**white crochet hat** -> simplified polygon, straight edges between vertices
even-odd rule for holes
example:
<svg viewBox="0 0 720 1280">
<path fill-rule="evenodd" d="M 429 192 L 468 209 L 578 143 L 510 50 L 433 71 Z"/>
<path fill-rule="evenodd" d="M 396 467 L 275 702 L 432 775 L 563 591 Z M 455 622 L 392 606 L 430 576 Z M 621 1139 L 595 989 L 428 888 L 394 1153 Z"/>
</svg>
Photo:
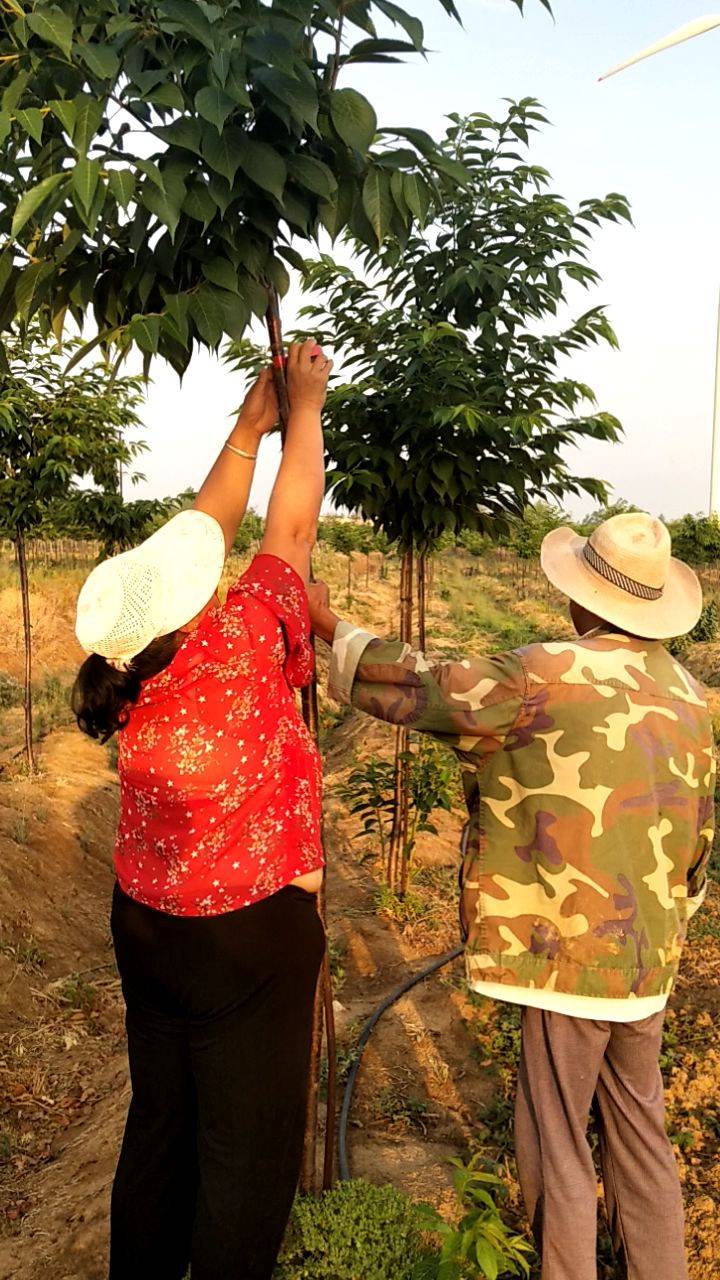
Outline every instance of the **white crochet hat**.
<svg viewBox="0 0 720 1280">
<path fill-rule="evenodd" d="M 153 640 L 174 631 L 195 617 L 211 599 L 221 578 L 225 556 L 225 541 L 221 526 L 213 517 L 199 510 L 188 510 L 178 514 L 136 548 L 105 560 L 92 571 L 81 589 L 77 604 L 76 635 L 85 652 L 101 654 L 113 665 L 122 669 Z"/>
</svg>

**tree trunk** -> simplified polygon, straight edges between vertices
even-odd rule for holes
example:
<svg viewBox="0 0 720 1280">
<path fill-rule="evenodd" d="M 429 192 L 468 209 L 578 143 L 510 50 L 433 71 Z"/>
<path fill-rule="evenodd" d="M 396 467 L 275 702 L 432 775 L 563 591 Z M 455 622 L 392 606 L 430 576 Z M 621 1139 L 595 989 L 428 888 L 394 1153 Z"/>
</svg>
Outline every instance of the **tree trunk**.
<svg viewBox="0 0 720 1280">
<path fill-rule="evenodd" d="M 16 553 L 19 573 L 22 604 L 24 639 L 24 709 L 26 757 L 28 769 L 32 775 L 36 770 L 33 740 L 32 687 L 32 643 L 29 586 L 25 538 L 19 527 L 16 531 Z"/>
<path fill-rule="evenodd" d="M 309 1074 L 309 1084 L 300 1190 L 306 1193 L 317 1193 L 318 1104 L 324 1012 L 327 1026 L 328 1061 L 328 1117 L 333 1117 L 326 1125 L 325 1142 L 324 1178 L 331 1183 L 334 1166 L 335 1040 L 332 991 L 327 989 L 330 979 L 329 963 L 326 949 L 315 998 Z M 269 286 L 266 320 L 271 349 L 275 384 L 277 393 L 283 445 L 289 414 L 289 405 L 285 375 L 285 355 L 277 289 Z M 315 742 L 319 740 L 319 719 L 316 677 L 310 685 L 302 690 L 302 712 L 304 721 Z M 325 924 L 325 884 L 323 879 L 317 907 Z"/>
<path fill-rule="evenodd" d="M 302 1194 L 317 1194 L 318 1105 L 320 1066 L 323 1036 L 324 984 L 324 975 L 325 965 L 323 961 L 316 990 L 313 1019 L 304 1144 L 299 1188 Z M 331 1100 L 328 1096 L 328 1107 Z"/>
<path fill-rule="evenodd" d="M 409 734 L 407 729 L 401 726 L 396 731 L 394 777 L 394 795 L 393 818 L 389 849 L 388 883 L 393 890 L 403 892 L 407 886 L 406 849 L 409 820 L 409 763 L 405 758 L 409 750 Z M 403 554 L 401 562 L 400 595 L 400 639 L 412 645 L 413 601 L 413 549 L 408 549 Z"/>
<path fill-rule="evenodd" d="M 419 647 L 423 653 L 426 648 L 426 621 L 427 587 L 428 570 L 427 555 L 424 553 L 418 556 L 417 581 L 418 631 Z"/>
</svg>

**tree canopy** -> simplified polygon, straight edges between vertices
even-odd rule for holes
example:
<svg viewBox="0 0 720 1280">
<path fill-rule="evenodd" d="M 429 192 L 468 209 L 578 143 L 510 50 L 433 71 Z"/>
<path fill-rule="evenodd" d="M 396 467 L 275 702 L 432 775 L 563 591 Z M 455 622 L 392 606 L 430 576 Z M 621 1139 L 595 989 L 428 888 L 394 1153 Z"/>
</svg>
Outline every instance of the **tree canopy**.
<svg viewBox="0 0 720 1280">
<path fill-rule="evenodd" d="M 118 467 L 129 465 L 144 445 L 126 441 L 124 431 L 137 426 L 140 389 L 137 378 L 113 378 L 104 362 L 79 368 L 68 374 L 54 342 L 45 342 L 34 324 L 22 340 L 16 337 L 7 342 L 8 369 L 0 385 L 0 455 L 4 461 L 0 478 L 0 533 L 7 538 L 29 535 L 44 523 L 53 504 L 67 500 L 79 481 L 93 482 L 101 499 L 118 489 Z"/>
<path fill-rule="evenodd" d="M 463 180 L 459 166 L 414 130 L 381 129 L 371 103 L 355 89 L 338 85 L 340 73 L 361 63 L 380 64 L 425 52 L 422 22 L 389 0 L 224 0 L 155 0 L 139 6 L 111 0 L 7 0 L 0 11 L 0 137 L 5 198 L 0 216 L 0 234 L 7 250 L 0 259 L 0 330 L 36 314 L 60 336 L 69 313 L 79 325 L 91 314 L 101 342 L 125 349 L 134 342 L 149 359 L 158 352 L 182 373 L 196 343 L 215 348 L 224 334 L 240 338 L 251 316 L 265 313 L 267 284 L 286 291 L 289 266 L 302 267 L 292 239 L 314 239 L 322 226 L 334 237 L 347 227 L 362 243 L 375 248 L 389 232 L 401 239 L 439 196 L 439 184 Z M 453 0 L 438 0 L 450 16 L 459 17 Z M 377 20 L 391 23 L 392 37 L 378 34 Z"/>
<path fill-rule="evenodd" d="M 442 150 L 468 174 L 424 229 L 415 229 L 404 245 L 390 239 L 369 262 L 370 274 L 361 274 L 324 256 L 307 271 L 307 285 L 313 295 L 303 314 L 341 357 L 347 380 L 330 390 L 326 438 L 335 500 L 384 528 L 391 539 L 426 551 L 446 531 L 491 530 L 499 518 L 518 516 L 537 499 L 559 502 L 568 494 L 588 494 L 603 502 L 605 490 L 597 478 L 572 476 L 565 451 L 584 437 L 617 440 L 621 424 L 609 413 L 596 410 L 592 389 L 565 371 L 564 361 L 597 342 L 617 343 L 603 307 L 594 307 L 559 327 L 555 320 L 571 284 L 591 287 L 599 277 L 587 260 L 592 230 L 603 222 L 630 218 L 626 199 L 616 193 L 572 207 L 549 189 L 549 174 L 526 157 L 531 132 L 545 121 L 537 103 L 530 99 L 510 106 L 501 121 L 478 113 L 467 119 L 453 117 Z"/>
</svg>

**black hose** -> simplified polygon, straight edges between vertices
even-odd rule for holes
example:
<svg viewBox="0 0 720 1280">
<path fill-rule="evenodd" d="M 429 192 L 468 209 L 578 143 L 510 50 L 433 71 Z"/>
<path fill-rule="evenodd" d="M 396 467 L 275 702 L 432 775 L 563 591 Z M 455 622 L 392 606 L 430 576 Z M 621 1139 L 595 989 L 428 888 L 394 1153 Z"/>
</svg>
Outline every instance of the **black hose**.
<svg viewBox="0 0 720 1280">
<path fill-rule="evenodd" d="M 347 1181 L 350 1177 L 347 1149 L 347 1129 L 354 1088 L 365 1048 L 376 1025 L 384 1013 L 405 994 L 425 979 L 461 955 L 465 947 L 461 945 L 434 959 L 416 974 L 408 979 L 382 1001 L 372 1014 L 363 1028 L 348 1076 L 345 1088 L 339 1121 L 338 1144 L 339 1176 L 341 1181 Z"/>
</svg>

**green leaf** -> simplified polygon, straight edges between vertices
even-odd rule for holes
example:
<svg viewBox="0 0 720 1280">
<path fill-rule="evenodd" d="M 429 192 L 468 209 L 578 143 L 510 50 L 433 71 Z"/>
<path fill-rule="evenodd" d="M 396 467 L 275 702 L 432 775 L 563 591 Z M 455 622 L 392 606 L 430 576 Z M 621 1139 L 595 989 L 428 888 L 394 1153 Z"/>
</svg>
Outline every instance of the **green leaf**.
<svg viewBox="0 0 720 1280">
<path fill-rule="evenodd" d="M 72 186 L 85 212 L 89 212 L 98 186 L 100 171 L 99 161 L 83 158 L 78 160 L 72 172 Z"/>
<path fill-rule="evenodd" d="M 26 224 L 34 215 L 57 187 L 69 177 L 65 171 L 51 175 L 25 193 L 19 202 L 14 214 L 11 229 L 11 236 L 15 239 Z"/>
<path fill-rule="evenodd" d="M 203 140 L 202 126 L 198 120 L 190 116 L 184 116 L 165 126 L 159 126 L 154 130 L 155 134 L 167 143 L 200 154 Z"/>
<path fill-rule="evenodd" d="M 394 204 L 391 193 L 389 175 L 375 166 L 368 174 L 363 185 L 363 207 L 377 238 L 378 245 L 384 241 L 389 231 L 394 210 Z"/>
<path fill-rule="evenodd" d="M 231 185 L 220 174 L 210 173 L 208 181 L 208 189 L 209 193 L 221 215 L 224 219 L 228 207 L 233 198 L 235 193 Z"/>
<path fill-rule="evenodd" d="M 202 154 L 210 168 L 224 177 L 232 185 L 241 162 L 242 147 L 244 142 L 244 135 L 241 130 L 232 127 L 222 131 L 221 136 L 211 130 L 207 130 L 202 143 Z"/>
<path fill-rule="evenodd" d="M 495 1249 L 486 1241 L 479 1239 L 475 1242 L 475 1251 L 477 1261 L 482 1268 L 489 1280 L 496 1280 L 499 1270 L 497 1255 Z"/>
<path fill-rule="evenodd" d="M 69 373 L 88 354 L 102 344 L 114 341 L 121 331 L 121 327 L 114 327 L 100 332 L 92 339 L 88 342 L 77 348 L 64 370 L 65 374 Z"/>
<path fill-rule="evenodd" d="M 413 44 L 403 41 L 388 39 L 368 39 L 360 42 L 352 47 L 342 60 L 344 64 L 352 64 L 362 62 L 368 63 L 377 62 L 387 63 L 398 62 L 399 59 L 389 55 L 400 53 L 414 52 Z"/>
<path fill-rule="evenodd" d="M 317 194 L 326 199 L 330 199 L 337 188 L 337 182 L 332 172 L 327 165 L 309 156 L 301 154 L 290 158 L 287 163 L 288 171 L 291 177 L 303 187 Z"/>
<path fill-rule="evenodd" d="M 152 316 L 134 316 L 128 328 L 128 335 L 144 353 L 151 354 L 157 353 L 160 334 L 160 316 L 150 315 Z"/>
<path fill-rule="evenodd" d="M 252 104 L 247 88 L 246 81 L 247 70 L 244 60 L 236 54 L 231 54 L 230 69 L 223 87 L 237 105 L 246 108 L 250 108 Z"/>
<path fill-rule="evenodd" d="M 81 95 L 74 100 L 75 110 L 75 119 L 72 130 L 72 141 L 79 155 L 84 157 L 99 129 L 103 117 L 104 109 L 104 103 L 89 95 Z"/>
<path fill-rule="evenodd" d="M 243 138 L 240 150 L 240 166 L 245 174 L 259 187 L 269 192 L 281 201 L 287 175 L 286 167 L 279 154 L 268 145 L 251 138 Z"/>
<path fill-rule="evenodd" d="M 213 292 L 208 286 L 202 286 L 196 293 L 191 296 L 189 305 L 190 313 L 200 336 L 206 344 L 212 348 L 217 347 L 223 332 L 223 310 Z"/>
<path fill-rule="evenodd" d="M 70 58 L 72 48 L 73 26 L 71 19 L 59 8 L 55 6 L 47 6 L 26 14 L 25 20 L 33 33 L 43 40 L 60 48 L 67 58 Z"/>
<path fill-rule="evenodd" d="M 187 293 L 179 293 L 165 296 L 165 305 L 167 316 L 169 316 L 177 332 L 180 341 L 184 346 L 187 342 L 188 330 L 189 299 Z"/>
<path fill-rule="evenodd" d="M 231 62 L 231 53 L 227 50 L 223 49 L 213 55 L 210 61 L 211 70 L 220 85 L 224 88 L 229 74 Z"/>
<path fill-rule="evenodd" d="M 72 138 L 76 122 L 77 110 L 76 103 L 72 100 L 52 100 L 48 104 L 52 112 L 60 122 L 63 128 L 70 138 Z"/>
<path fill-rule="evenodd" d="M 331 200 L 321 202 L 318 207 L 319 218 L 333 241 L 347 226 L 351 216 L 354 200 L 354 191 L 352 182 L 347 182 L 340 185 L 336 194 Z"/>
<path fill-rule="evenodd" d="M 80 52 L 83 60 L 93 74 L 102 79 L 113 80 L 117 75 L 120 64 L 119 56 L 110 46 L 103 44 L 88 44 L 80 47 Z"/>
<path fill-rule="evenodd" d="M 330 108 L 332 123 L 341 139 L 349 146 L 365 154 L 371 145 L 377 131 L 377 115 L 368 100 L 355 90 L 348 88 L 332 91 L 330 95 Z"/>
<path fill-rule="evenodd" d="M 202 183 L 196 182 L 189 189 L 182 206 L 182 211 L 195 220 L 203 223 L 203 229 L 206 230 L 214 218 L 217 212 L 217 207 L 208 190 Z"/>
<path fill-rule="evenodd" d="M 430 204 L 430 192 L 424 180 L 415 173 L 404 173 L 403 178 L 403 194 L 409 208 L 422 226 L 424 224 Z"/>
<path fill-rule="evenodd" d="M 25 132 L 31 136 L 38 144 L 41 144 L 43 131 L 44 119 L 42 112 L 36 108 L 30 108 L 23 110 L 16 111 L 16 119 Z"/>
<path fill-rule="evenodd" d="M 207 86 L 197 93 L 195 99 L 195 107 L 199 114 L 215 126 L 220 134 L 228 117 L 235 108 L 235 102 L 219 86 Z"/>
<path fill-rule="evenodd" d="M 0 111 L 0 145 L 4 142 L 9 135 L 11 128 L 11 118 L 9 113 L 4 111 Z"/>
<path fill-rule="evenodd" d="M 160 190 L 155 185 L 145 184 L 140 191 L 140 198 L 144 206 L 152 212 L 168 229 L 172 241 L 174 239 L 186 193 L 184 184 L 177 179 L 172 182 L 168 181 L 166 190 Z"/>
<path fill-rule="evenodd" d="M 26 319 L 30 318 L 41 301 L 41 287 L 44 281 L 52 271 L 52 264 L 45 262 L 33 263 L 24 269 L 18 278 L 15 290 L 15 301 L 18 315 Z"/>
<path fill-rule="evenodd" d="M 165 0 L 158 6 L 161 29 L 172 30 L 200 43 L 213 53 L 215 49 L 215 37 L 212 25 L 201 9 L 200 5 L 193 0 Z"/>
<path fill-rule="evenodd" d="M 289 106 L 294 116 L 303 123 L 309 123 L 317 132 L 318 100 L 314 83 L 302 81 L 275 68 L 258 68 L 254 73 L 254 79 L 278 99 Z"/>
<path fill-rule="evenodd" d="M 288 273 L 282 262 L 277 258 L 271 258 L 268 264 L 268 275 L 271 283 L 277 290 L 281 297 L 285 297 L 290 285 L 290 281 Z"/>
<path fill-rule="evenodd" d="M 438 150 L 432 158 L 432 162 L 437 170 L 453 181 L 463 186 L 467 185 L 469 180 L 469 175 L 468 171 L 462 164 Z"/>
<path fill-rule="evenodd" d="M 238 293 L 238 272 L 236 267 L 224 257 L 218 257 L 202 265 L 202 272 L 208 281 L 232 293 Z"/>
<path fill-rule="evenodd" d="M 127 209 L 134 199 L 136 183 L 134 175 L 130 169 L 114 169 L 108 171 L 108 181 L 110 189 L 117 202 L 123 209 Z"/>
<path fill-rule="evenodd" d="M 404 29 L 412 42 L 416 50 L 421 51 L 424 43 L 424 31 L 422 22 L 410 15 L 404 10 L 389 0 L 374 0 L 375 5 L 392 21 Z"/>
<path fill-rule="evenodd" d="M 154 106 L 183 112 L 186 108 L 185 99 L 179 85 L 169 82 L 159 86 L 147 95 L 147 100 Z"/>
<path fill-rule="evenodd" d="M 161 192 L 165 192 L 165 185 L 163 177 L 158 166 L 154 161 L 147 159 L 139 159 L 135 161 L 136 168 L 148 178 Z"/>
<path fill-rule="evenodd" d="M 427 158 L 433 158 L 438 150 L 437 145 L 431 136 L 423 130 L 412 128 L 400 128 L 394 127 L 381 129 L 380 133 L 402 138 L 412 143 L 421 154 Z"/>
</svg>

